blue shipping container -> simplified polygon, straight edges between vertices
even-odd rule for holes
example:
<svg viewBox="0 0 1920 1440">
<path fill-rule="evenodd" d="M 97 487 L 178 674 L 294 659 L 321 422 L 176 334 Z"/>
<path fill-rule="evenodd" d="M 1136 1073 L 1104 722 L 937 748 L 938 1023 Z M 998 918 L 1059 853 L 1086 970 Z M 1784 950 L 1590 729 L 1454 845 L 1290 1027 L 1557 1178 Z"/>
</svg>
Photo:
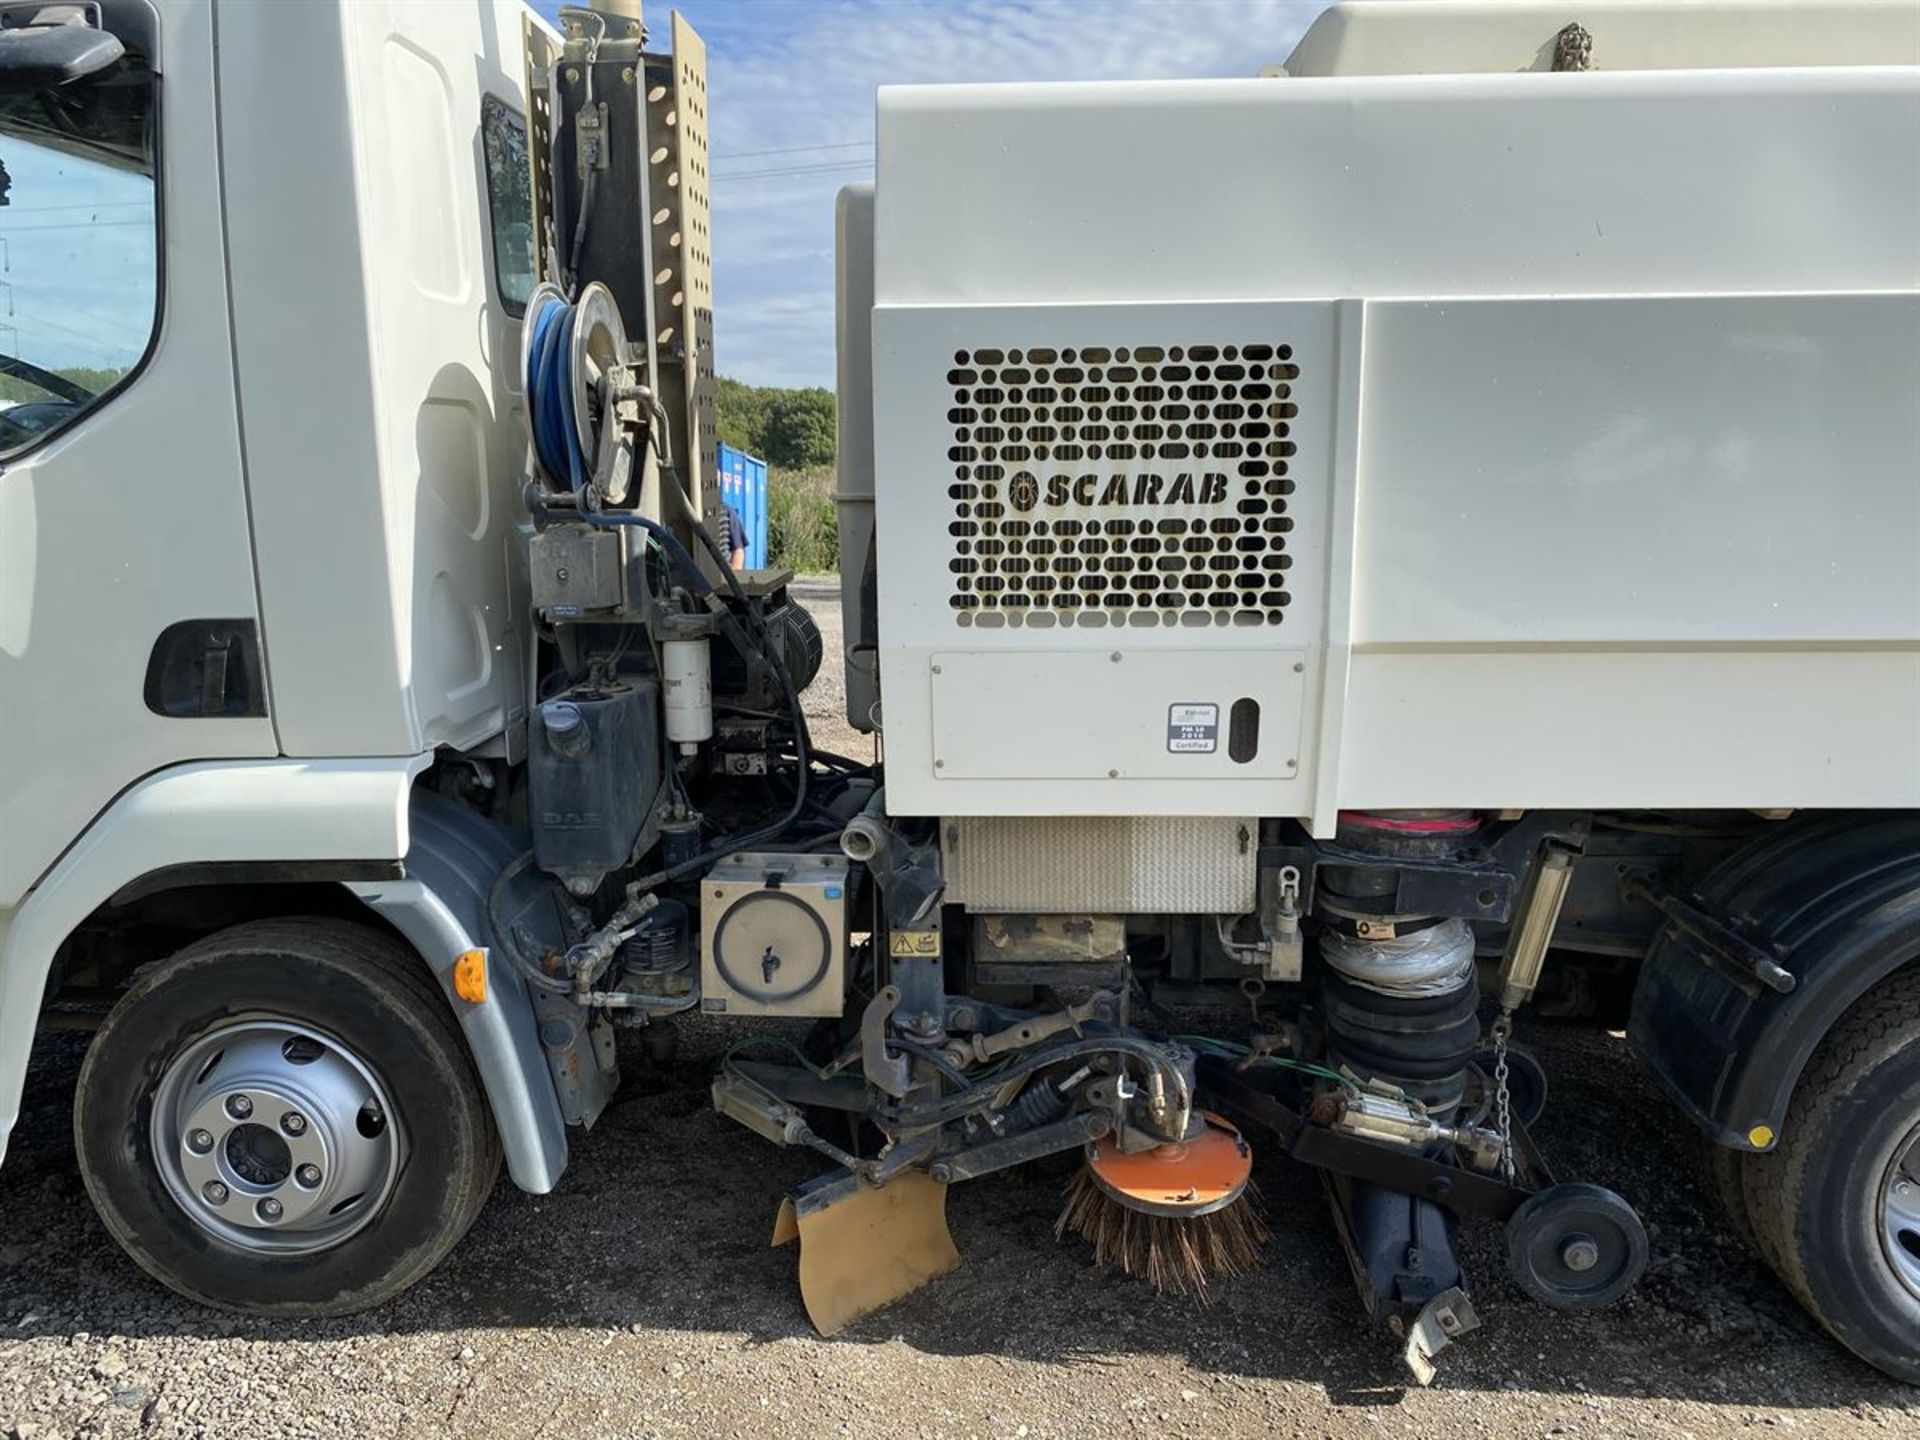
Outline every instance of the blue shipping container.
<svg viewBox="0 0 1920 1440">
<path fill-rule="evenodd" d="M 764 568 L 768 563 L 768 473 L 765 461 L 723 443 L 718 446 L 720 494 L 724 502 L 733 506 L 742 517 L 746 534 L 745 565 L 749 569 Z"/>
</svg>

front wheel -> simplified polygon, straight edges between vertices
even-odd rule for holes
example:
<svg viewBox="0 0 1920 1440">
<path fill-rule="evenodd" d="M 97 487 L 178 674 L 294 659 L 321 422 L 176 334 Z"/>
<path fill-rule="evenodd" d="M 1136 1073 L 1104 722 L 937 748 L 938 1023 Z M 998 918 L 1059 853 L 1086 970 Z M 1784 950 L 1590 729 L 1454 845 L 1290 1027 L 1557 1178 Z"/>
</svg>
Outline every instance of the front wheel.
<svg viewBox="0 0 1920 1440">
<path fill-rule="evenodd" d="M 447 1003 L 417 957 L 382 933 L 333 919 L 246 923 L 204 939 L 138 977 L 99 1030 L 82 1067 L 73 1116 L 83 1180 L 106 1227 L 142 1269 L 191 1299 L 223 1308 L 277 1317 L 335 1315 L 367 1308 L 413 1284 L 438 1262 L 478 1216 L 498 1172 L 500 1148 L 469 1057 Z"/>
<path fill-rule="evenodd" d="M 1908 968 L 1863 997 L 1825 1039 L 1800 1082 L 1775 1151 L 1743 1159 L 1742 1189 L 1758 1248 L 1819 1321 L 1855 1353 L 1900 1380 L 1920 1385 L 1920 971 Z"/>
</svg>

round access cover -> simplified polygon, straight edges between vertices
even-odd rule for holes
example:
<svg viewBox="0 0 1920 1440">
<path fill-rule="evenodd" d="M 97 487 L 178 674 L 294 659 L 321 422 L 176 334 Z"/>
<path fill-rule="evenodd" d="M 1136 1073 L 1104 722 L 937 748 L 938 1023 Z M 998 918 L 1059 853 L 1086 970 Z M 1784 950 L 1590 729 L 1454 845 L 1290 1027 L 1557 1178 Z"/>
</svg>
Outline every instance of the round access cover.
<svg viewBox="0 0 1920 1440">
<path fill-rule="evenodd" d="M 765 1004 L 788 1002 L 809 993 L 827 978 L 832 959 L 832 940 L 825 922 L 804 900 L 785 890 L 770 888 L 746 894 L 729 906 L 715 928 L 713 942 L 715 967 L 730 989 L 743 997 Z"/>
</svg>

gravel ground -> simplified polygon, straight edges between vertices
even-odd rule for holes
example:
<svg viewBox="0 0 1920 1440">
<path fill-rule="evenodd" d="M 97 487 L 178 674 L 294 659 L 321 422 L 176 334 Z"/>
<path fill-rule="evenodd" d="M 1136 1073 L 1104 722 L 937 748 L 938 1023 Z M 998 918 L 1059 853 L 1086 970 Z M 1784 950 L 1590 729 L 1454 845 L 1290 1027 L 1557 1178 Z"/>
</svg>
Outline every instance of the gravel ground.
<svg viewBox="0 0 1920 1440">
<path fill-rule="evenodd" d="M 1391 1345 L 1366 1331 L 1316 1178 L 1272 1156 L 1257 1171 L 1276 1234 L 1265 1270 L 1224 1287 L 1204 1310 L 1091 1270 L 1080 1247 L 1052 1239 L 1062 1173 L 1039 1166 L 955 1188 L 949 1212 L 964 1267 L 828 1343 L 811 1334 L 797 1296 L 791 1252 L 766 1248 L 777 1197 L 818 1169 L 806 1156 L 774 1149 L 706 1111 L 703 1084 L 729 1031 L 692 1022 L 673 1066 L 650 1071 L 632 1051 L 626 1088 L 592 1133 L 575 1139 L 573 1163 L 556 1194 L 535 1199 L 503 1183 L 473 1231 L 437 1273 L 380 1310 L 341 1321 L 266 1325 L 197 1309 L 144 1278 L 95 1222 L 75 1169 L 68 1119 L 83 1038 L 43 1036 L 29 1077 L 28 1106 L 0 1181 L 0 1436 L 910 1436 L 1733 1436 L 1920 1436 L 1920 1395 L 1880 1377 L 1832 1344 L 1726 1230 L 1696 1176 L 1698 1146 L 1611 1036 L 1535 1026 L 1527 1036 L 1550 1069 L 1555 1093 L 1537 1135 L 1559 1173 L 1612 1184 L 1640 1207 L 1652 1230 L 1653 1269 L 1635 1293 L 1610 1312 L 1572 1317 L 1530 1305 L 1504 1278 L 1498 1232 L 1470 1227 L 1463 1243 L 1485 1329 L 1448 1354 L 1433 1390 L 1407 1389 Z M 861 755 L 867 742 L 835 729 L 838 637 L 828 635 L 829 667 L 814 697 L 820 744 Z"/>
</svg>

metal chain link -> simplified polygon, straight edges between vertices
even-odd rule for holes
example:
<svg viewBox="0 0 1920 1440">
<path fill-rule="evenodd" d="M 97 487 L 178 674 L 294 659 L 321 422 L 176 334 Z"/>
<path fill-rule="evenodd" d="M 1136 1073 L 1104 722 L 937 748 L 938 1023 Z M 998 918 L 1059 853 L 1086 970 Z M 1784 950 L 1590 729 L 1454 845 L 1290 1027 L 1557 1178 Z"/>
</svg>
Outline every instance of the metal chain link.
<svg viewBox="0 0 1920 1440">
<path fill-rule="evenodd" d="M 1496 1123 L 1501 1142 L 1500 1167 L 1503 1180 L 1510 1185 L 1515 1182 L 1516 1170 L 1513 1142 L 1509 1087 L 1508 1041 L 1512 1028 L 1511 1014 L 1503 1014 L 1491 1028 L 1496 1058 L 1494 1070 Z"/>
</svg>

